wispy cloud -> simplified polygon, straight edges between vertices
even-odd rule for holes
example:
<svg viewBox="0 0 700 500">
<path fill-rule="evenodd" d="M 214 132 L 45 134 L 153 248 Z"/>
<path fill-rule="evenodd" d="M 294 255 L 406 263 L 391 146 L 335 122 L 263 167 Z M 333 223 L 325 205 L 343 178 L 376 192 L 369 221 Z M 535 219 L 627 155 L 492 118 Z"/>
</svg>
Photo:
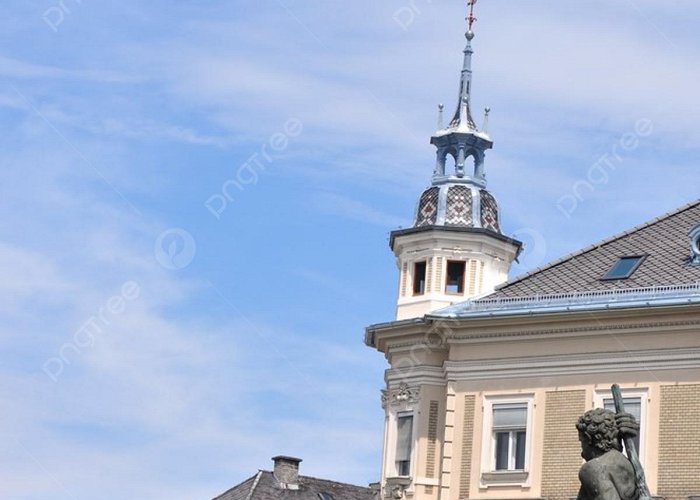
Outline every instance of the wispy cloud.
<svg viewBox="0 0 700 500">
<path fill-rule="evenodd" d="M 0 90 L 3 130 L 0 164 L 0 377 L 1 435 L 9 437 L 0 465 L 3 493 L 14 498 L 207 498 L 235 484 L 281 452 L 303 455 L 306 473 L 361 483 L 377 478 L 383 417 L 377 399 L 384 359 L 360 345 L 363 318 L 391 319 L 395 272 L 381 236 L 358 278 L 356 245 L 337 245 L 329 256 L 319 238 L 341 238 L 365 244 L 369 227 L 374 234 L 410 223 L 417 198 L 431 174 L 435 155 L 427 140 L 436 125 L 436 103 L 453 106 L 461 61 L 463 19 L 446 3 L 424 2 L 409 30 L 399 27 L 392 16 L 403 0 L 362 5 L 298 2 L 284 9 L 274 2 L 252 10 L 232 2 L 159 2 L 82 6 L 53 33 L 41 19 L 46 6 L 30 2 L 7 7 L 0 72 L 7 84 Z M 475 46 L 475 109 L 491 104 L 496 148 L 486 159 L 490 186 L 499 198 L 506 231 L 537 245 L 527 257 L 529 266 L 584 245 L 697 196 L 696 54 L 700 44 L 691 14 L 700 8 L 683 2 L 666 5 L 661 13 L 653 1 L 573 3 L 493 1 L 483 3 Z M 241 192 L 229 217 L 217 221 L 201 206 L 215 187 L 293 117 L 303 122 L 304 131 L 255 190 Z M 637 119 L 652 118 L 655 132 L 568 221 L 557 210 L 556 201 Z M 176 272 L 159 267 L 153 251 L 157 236 L 170 227 L 185 227 L 197 241 L 197 254 L 191 266 Z M 140 295 L 117 314 L 106 312 L 126 281 L 138 283 Z M 65 346 L 69 361 L 55 383 L 41 368 Z M 86 320 L 105 317 L 93 342 L 76 336 Z M 361 279 L 362 288 L 345 285 Z"/>
</svg>

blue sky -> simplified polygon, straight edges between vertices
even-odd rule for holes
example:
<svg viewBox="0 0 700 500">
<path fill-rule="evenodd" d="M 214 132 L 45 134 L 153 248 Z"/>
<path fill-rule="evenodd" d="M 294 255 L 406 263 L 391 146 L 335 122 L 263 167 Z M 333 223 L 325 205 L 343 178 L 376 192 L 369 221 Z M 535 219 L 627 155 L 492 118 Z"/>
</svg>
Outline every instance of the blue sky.
<svg viewBox="0 0 700 500">
<path fill-rule="evenodd" d="M 429 180 L 435 154 L 427 141 L 435 126 L 437 104 L 455 105 L 464 39 L 464 7 L 455 0 L 386 0 L 381 2 L 239 1 L 169 1 L 26 0 L 5 5 L 0 34 L 0 118 L 3 124 L 0 193 L 0 434 L 0 497 L 14 499 L 208 499 L 270 464 L 269 457 L 281 453 L 302 456 L 304 473 L 363 484 L 378 478 L 383 417 L 379 402 L 385 365 L 382 356 L 361 345 L 364 326 L 393 318 L 397 272 L 388 244 L 388 231 L 409 224 L 417 197 Z M 570 2 L 482 0 L 478 5 L 473 108 L 492 107 L 490 131 L 497 145 L 487 158 L 488 185 L 500 201 L 505 233 L 524 239 L 527 249 L 514 273 L 523 272 L 697 198 L 700 101 L 697 97 L 700 5 L 689 0 L 663 3 L 641 0 Z"/>
</svg>

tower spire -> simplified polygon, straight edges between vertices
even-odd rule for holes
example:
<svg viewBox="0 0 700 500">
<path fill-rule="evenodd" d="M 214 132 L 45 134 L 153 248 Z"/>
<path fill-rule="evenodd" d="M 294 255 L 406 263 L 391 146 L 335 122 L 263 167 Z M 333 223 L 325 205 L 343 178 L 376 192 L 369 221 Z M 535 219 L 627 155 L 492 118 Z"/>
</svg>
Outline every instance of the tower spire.
<svg viewBox="0 0 700 500">
<path fill-rule="evenodd" d="M 486 177 L 484 167 L 485 152 L 493 147 L 493 143 L 486 131 L 479 130 L 471 113 L 472 69 L 472 56 L 474 52 L 471 43 L 475 36 L 473 26 L 477 19 L 474 13 L 475 7 L 478 0 L 468 0 L 467 30 L 465 36 L 467 40 L 467 44 L 464 50 L 464 60 L 461 74 L 459 96 L 457 108 L 453 117 L 445 128 L 439 127 L 438 131 L 431 137 L 431 143 L 437 147 L 437 159 L 433 177 L 433 184 L 439 184 L 445 182 L 459 182 L 470 183 L 482 188 L 486 188 Z M 448 172 L 446 162 L 448 156 L 454 158 L 455 162 L 454 173 Z M 470 169 L 470 161 L 474 161 L 474 169 Z"/>
<path fill-rule="evenodd" d="M 474 14 L 475 6 L 478 0 L 468 0 L 469 13 L 466 19 L 468 23 L 468 28 L 465 36 L 467 40 L 467 44 L 464 50 L 464 61 L 461 76 L 459 97 L 457 109 L 449 127 L 463 130 L 476 131 L 478 130 L 471 114 L 472 63 L 472 56 L 474 52 L 472 48 L 471 43 L 475 36 L 473 29 L 473 25 L 477 19 Z"/>
<path fill-rule="evenodd" d="M 490 109 L 485 108 L 483 124 L 479 130 L 471 115 L 472 51 L 471 43 L 475 37 L 473 29 L 476 20 L 474 9 L 477 0 L 464 0 L 468 8 L 466 35 L 467 42 L 461 76 L 458 105 L 454 117 L 446 116 L 443 124 L 443 105 L 438 105 L 438 128 L 429 141 L 437 150 L 431 183 L 419 197 L 412 227 L 392 232 L 390 243 L 398 261 L 401 274 L 397 312 L 397 320 L 417 317 L 460 299 L 454 297 L 461 295 L 464 299 L 487 292 L 506 280 L 509 267 L 520 251 L 522 244 L 503 235 L 501 227 L 499 207 L 496 199 L 487 188 L 485 161 L 488 152 L 494 145 L 487 131 Z M 463 283 L 471 283 L 467 288 Z"/>
</svg>

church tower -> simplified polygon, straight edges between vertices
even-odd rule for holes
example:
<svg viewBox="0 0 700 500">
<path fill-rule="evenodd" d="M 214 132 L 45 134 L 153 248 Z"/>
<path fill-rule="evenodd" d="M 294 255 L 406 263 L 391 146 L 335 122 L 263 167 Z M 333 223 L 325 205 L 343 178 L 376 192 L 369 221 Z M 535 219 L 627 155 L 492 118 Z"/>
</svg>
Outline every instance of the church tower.
<svg viewBox="0 0 700 500">
<path fill-rule="evenodd" d="M 431 311 L 490 292 L 498 285 L 506 281 L 512 262 L 517 258 L 522 246 L 521 242 L 502 235 L 497 201 L 487 189 L 485 165 L 486 152 L 494 146 L 487 130 L 489 109 L 486 110 L 482 127 L 478 128 L 471 114 L 473 31 L 473 3 L 472 10 L 468 18 L 469 24 L 456 111 L 446 127 L 442 124 L 443 106 L 439 107 L 439 120 L 438 129 L 429 142 L 437 148 L 437 159 L 430 185 L 419 198 L 412 227 L 391 232 L 390 245 L 397 259 L 400 274 L 397 313 L 397 320 L 419 317 Z"/>
</svg>

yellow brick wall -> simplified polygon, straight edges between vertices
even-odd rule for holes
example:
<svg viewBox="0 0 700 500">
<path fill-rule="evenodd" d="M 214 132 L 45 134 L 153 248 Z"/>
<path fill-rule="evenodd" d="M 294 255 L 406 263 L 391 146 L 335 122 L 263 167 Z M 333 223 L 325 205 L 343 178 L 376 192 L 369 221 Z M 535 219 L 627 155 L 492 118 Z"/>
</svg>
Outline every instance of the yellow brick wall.
<svg viewBox="0 0 700 500">
<path fill-rule="evenodd" d="M 471 468 L 472 448 L 474 429 L 474 423 L 476 399 L 474 395 L 466 395 L 464 398 L 464 413 L 462 435 L 462 439 L 461 454 L 462 458 L 460 466 L 460 476 L 459 499 L 465 499 L 469 497 Z"/>
<path fill-rule="evenodd" d="M 684 385 L 682 386 L 661 386 L 661 407 L 659 437 L 660 448 L 659 452 L 658 495 L 664 497 L 668 500 L 686 500 L 689 495 L 700 495 L 700 385 Z"/>
<path fill-rule="evenodd" d="M 426 477 L 432 479 L 436 479 L 436 462 L 438 423 L 438 417 L 439 405 L 438 401 L 431 401 L 429 409 L 428 438 L 427 452 L 426 469 Z M 427 486 L 424 492 L 428 495 L 432 495 L 434 491 L 433 486 Z"/>
<path fill-rule="evenodd" d="M 573 390 L 569 391 L 546 392 L 544 439 L 542 462 L 542 497 L 552 500 L 567 500 L 577 495 L 579 488 L 578 472 L 583 462 L 581 455 L 581 449 L 575 425 L 578 419 L 586 410 L 586 390 Z"/>
</svg>

